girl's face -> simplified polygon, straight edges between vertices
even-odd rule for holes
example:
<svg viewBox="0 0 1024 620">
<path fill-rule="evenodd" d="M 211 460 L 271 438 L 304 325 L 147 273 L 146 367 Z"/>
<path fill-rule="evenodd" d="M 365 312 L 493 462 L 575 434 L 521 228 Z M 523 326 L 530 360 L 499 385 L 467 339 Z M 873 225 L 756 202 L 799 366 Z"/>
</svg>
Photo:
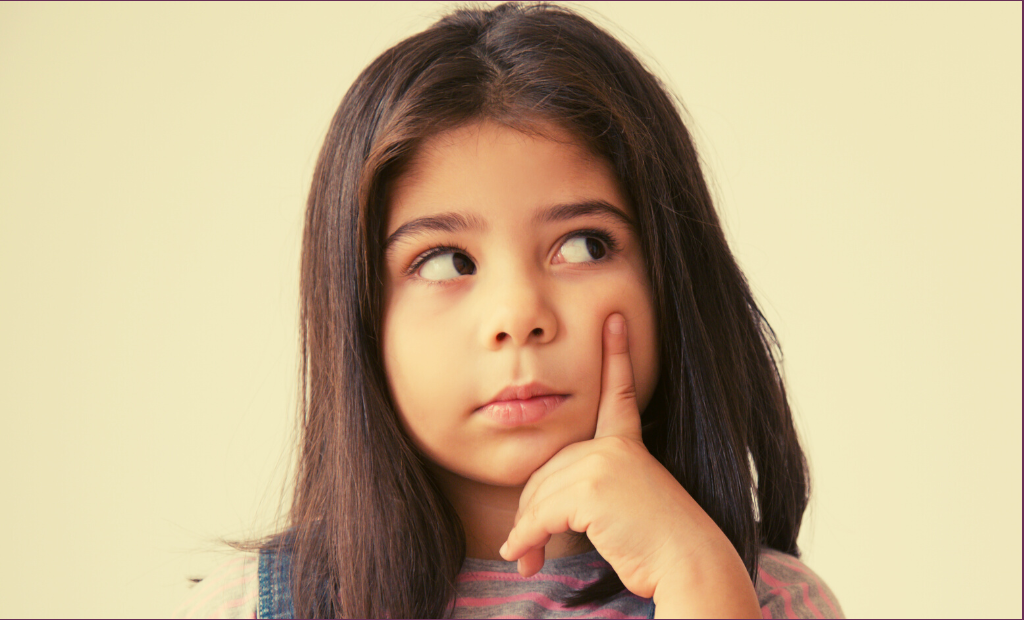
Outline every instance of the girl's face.
<svg viewBox="0 0 1024 620">
<path fill-rule="evenodd" d="M 545 125 L 543 134 L 555 139 L 527 135 L 493 122 L 478 122 L 436 136 L 424 143 L 412 165 L 391 187 L 388 208 L 383 349 L 390 388 L 408 435 L 436 466 L 463 479 L 500 486 L 520 486 L 562 447 L 594 437 L 601 386 L 603 323 L 612 312 L 620 312 L 626 319 L 638 401 L 642 411 L 652 396 L 658 373 L 654 305 L 633 221 L 634 213 L 625 199 L 610 165 L 582 148 L 563 131 Z M 481 408 L 507 388 L 537 382 L 561 397 L 542 399 L 547 408 L 540 418 L 501 419 L 502 407 Z"/>
</svg>

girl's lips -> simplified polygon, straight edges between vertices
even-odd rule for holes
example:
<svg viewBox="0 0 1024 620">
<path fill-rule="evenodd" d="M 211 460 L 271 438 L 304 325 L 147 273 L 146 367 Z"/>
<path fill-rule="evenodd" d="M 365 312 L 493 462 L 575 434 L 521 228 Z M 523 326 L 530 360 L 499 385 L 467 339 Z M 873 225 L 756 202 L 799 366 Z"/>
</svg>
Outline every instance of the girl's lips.
<svg viewBox="0 0 1024 620">
<path fill-rule="evenodd" d="M 516 426 L 534 423 L 545 417 L 568 399 L 568 395 L 556 395 L 552 394 L 523 399 L 494 401 L 480 408 L 476 412 L 504 426 Z"/>
</svg>

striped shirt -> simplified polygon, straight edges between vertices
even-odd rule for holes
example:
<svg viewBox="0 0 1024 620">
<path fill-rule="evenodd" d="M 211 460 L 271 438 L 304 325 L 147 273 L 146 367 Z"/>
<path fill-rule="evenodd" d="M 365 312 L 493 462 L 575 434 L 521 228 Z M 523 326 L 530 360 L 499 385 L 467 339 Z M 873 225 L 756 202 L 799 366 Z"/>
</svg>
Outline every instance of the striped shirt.
<svg viewBox="0 0 1024 620">
<path fill-rule="evenodd" d="M 520 577 L 513 562 L 467 558 L 457 579 L 457 596 L 452 617 L 504 618 L 648 618 L 651 601 L 634 595 L 627 590 L 601 603 L 566 608 L 560 601 L 570 594 L 597 580 L 608 565 L 595 550 L 579 555 L 547 560 L 539 573 L 529 578 Z M 767 548 L 761 555 L 756 591 L 764 618 L 843 618 L 842 609 L 828 586 L 797 558 Z M 187 599 L 172 616 L 179 618 L 256 618 L 259 592 L 257 554 L 239 554 L 221 565 L 194 587 Z"/>
</svg>

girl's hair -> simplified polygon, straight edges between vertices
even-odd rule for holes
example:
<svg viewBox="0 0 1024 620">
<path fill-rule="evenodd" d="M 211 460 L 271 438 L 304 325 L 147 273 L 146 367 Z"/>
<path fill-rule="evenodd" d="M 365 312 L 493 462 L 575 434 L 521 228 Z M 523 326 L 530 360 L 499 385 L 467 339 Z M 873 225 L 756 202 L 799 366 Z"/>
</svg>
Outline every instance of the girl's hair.
<svg viewBox="0 0 1024 620">
<path fill-rule="evenodd" d="M 448 614 L 454 601 L 456 577 L 465 555 L 465 538 L 458 516 L 424 466 L 424 458 L 404 433 L 389 390 L 381 348 L 383 308 L 383 245 L 388 187 L 427 138 L 468 122 L 487 119 L 524 131 L 543 132 L 544 124 L 555 123 L 612 164 L 636 215 L 658 319 L 660 375 L 654 397 L 642 415 L 645 444 L 728 536 L 754 579 L 761 546 L 797 555 L 796 541 L 808 497 L 808 475 L 776 361 L 779 346 L 728 247 L 689 134 L 672 99 L 658 81 L 621 43 L 586 19 L 565 8 L 543 4 L 504 4 L 491 9 L 462 8 L 383 53 L 355 81 L 335 114 L 317 163 L 308 201 L 301 264 L 301 452 L 288 530 L 268 542 L 291 553 L 293 599 L 298 617 L 434 617 Z M 624 588 L 611 570 L 599 582 L 574 595 L 568 604 L 597 601 Z"/>
</svg>

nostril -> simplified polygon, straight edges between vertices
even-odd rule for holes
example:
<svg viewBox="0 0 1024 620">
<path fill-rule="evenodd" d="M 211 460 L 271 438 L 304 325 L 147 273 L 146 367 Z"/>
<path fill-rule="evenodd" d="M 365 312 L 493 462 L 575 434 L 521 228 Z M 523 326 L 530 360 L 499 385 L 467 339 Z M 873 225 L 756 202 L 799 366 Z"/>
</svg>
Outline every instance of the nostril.
<svg viewBox="0 0 1024 620">
<path fill-rule="evenodd" d="M 536 336 L 540 336 L 544 333 L 542 328 L 534 328 L 531 332 L 532 335 Z"/>
<path fill-rule="evenodd" d="M 497 341 L 500 342 L 504 340 L 506 338 L 507 334 L 503 332 L 497 335 Z"/>
</svg>

